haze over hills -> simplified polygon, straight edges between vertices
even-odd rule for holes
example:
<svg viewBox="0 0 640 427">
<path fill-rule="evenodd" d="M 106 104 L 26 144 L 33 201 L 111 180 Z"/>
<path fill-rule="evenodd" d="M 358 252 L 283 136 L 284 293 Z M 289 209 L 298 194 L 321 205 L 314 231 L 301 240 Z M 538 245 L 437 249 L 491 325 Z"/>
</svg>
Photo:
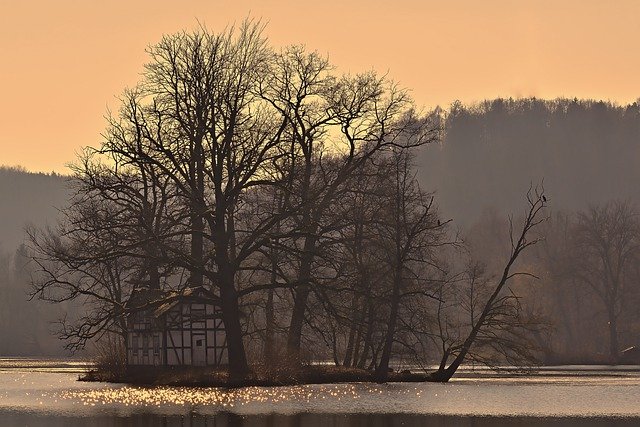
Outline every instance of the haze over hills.
<svg viewBox="0 0 640 427">
<path fill-rule="evenodd" d="M 56 174 L 32 173 L 18 167 L 0 167 L 0 355 L 59 355 L 63 353 L 62 343 L 53 336 L 51 324 L 68 308 L 66 304 L 57 307 L 38 301 L 27 301 L 27 295 L 30 269 L 26 252 L 23 245 L 26 241 L 25 228 L 29 224 L 41 227 L 54 225 L 68 198 L 68 191 L 65 186 L 66 178 Z"/>
<path fill-rule="evenodd" d="M 638 103 L 619 105 L 600 101 L 563 99 L 543 100 L 533 99 L 497 99 L 469 106 L 456 103 L 445 113 L 446 135 L 442 143 L 421 148 L 417 157 L 417 173 L 425 190 L 436 190 L 436 199 L 445 218 L 451 218 L 463 230 L 473 225 L 488 208 L 502 214 L 520 213 L 527 188 L 543 179 L 552 209 L 570 212 L 583 209 L 589 204 L 617 198 L 639 202 L 640 196 L 637 186 L 640 181 L 640 110 Z M 0 342 L 13 342 L 11 348 L 0 346 L 0 354 L 61 354 L 61 346 L 51 340 L 49 323 L 60 311 L 39 303 L 25 303 L 28 275 L 20 271 L 22 263 L 16 251 L 25 240 L 24 227 L 29 224 L 40 227 L 54 225 L 70 194 L 65 184 L 66 178 L 55 174 L 32 173 L 19 168 L 2 167 L 0 174 Z"/>
<path fill-rule="evenodd" d="M 617 105 L 602 101 L 566 99 L 544 100 L 530 98 L 526 99 L 496 99 L 469 106 L 455 103 L 446 114 L 446 136 L 442 144 L 424 147 L 419 154 L 418 174 L 425 188 L 435 190 L 442 212 L 463 227 L 473 223 L 485 209 L 493 209 L 504 214 L 520 212 L 525 193 L 530 184 L 543 181 L 552 209 L 572 211 L 583 209 L 588 205 L 616 198 L 638 201 L 640 194 L 637 189 L 640 177 L 640 107 L 637 102 L 629 105 Z"/>
<path fill-rule="evenodd" d="M 24 227 L 30 223 L 39 226 L 54 225 L 57 219 L 59 209 L 63 209 L 68 198 L 69 192 L 65 186 L 66 177 L 56 174 L 32 173 L 18 167 L 0 167 L 0 250 L 13 251 L 25 240 Z"/>
</svg>

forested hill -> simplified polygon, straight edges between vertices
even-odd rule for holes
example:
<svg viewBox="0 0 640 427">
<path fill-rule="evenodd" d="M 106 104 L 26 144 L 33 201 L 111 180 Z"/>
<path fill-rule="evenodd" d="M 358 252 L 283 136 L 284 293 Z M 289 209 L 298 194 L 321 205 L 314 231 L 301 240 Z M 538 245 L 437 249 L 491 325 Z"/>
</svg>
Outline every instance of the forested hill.
<svg viewBox="0 0 640 427">
<path fill-rule="evenodd" d="M 32 173 L 20 168 L 0 167 L 0 251 L 14 251 L 25 240 L 24 227 L 30 223 L 37 226 L 54 225 L 58 215 L 58 210 L 63 208 L 68 199 L 68 191 L 65 184 L 65 177 L 55 174 Z"/>
<path fill-rule="evenodd" d="M 470 225 L 485 209 L 494 209 L 500 212 L 520 212 L 524 194 L 530 183 L 543 180 L 552 208 L 573 211 L 614 198 L 630 199 L 637 202 L 640 198 L 640 106 L 636 103 L 622 106 L 600 101 L 567 99 L 543 100 L 531 99 L 498 99 L 467 106 L 455 102 L 445 114 L 446 136 L 442 144 L 421 149 L 418 162 L 418 174 L 425 189 L 437 190 L 437 197 L 444 215 L 453 218 L 461 226 Z"/>
<path fill-rule="evenodd" d="M 26 250 L 21 245 L 26 242 L 24 228 L 28 225 L 42 227 L 55 224 L 60 209 L 64 208 L 68 198 L 64 177 L 54 174 L 30 173 L 21 168 L 0 167 L 0 356 L 33 355 L 63 355 L 63 348 L 61 342 L 52 336 L 52 322 L 61 317 L 68 308 L 67 304 L 56 307 L 43 302 L 26 300 L 29 287 L 30 267 Z"/>
</svg>

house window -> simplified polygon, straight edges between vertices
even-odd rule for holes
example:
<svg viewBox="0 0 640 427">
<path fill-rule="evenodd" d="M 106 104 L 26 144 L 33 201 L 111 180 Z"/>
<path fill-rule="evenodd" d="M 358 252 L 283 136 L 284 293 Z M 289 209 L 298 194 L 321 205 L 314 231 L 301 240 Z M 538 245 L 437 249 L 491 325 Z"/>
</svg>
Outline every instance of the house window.
<svg viewBox="0 0 640 427">
<path fill-rule="evenodd" d="M 143 356 L 148 356 L 149 350 L 149 340 L 147 335 L 143 335 L 143 345 L 142 343 L 143 351 Z"/>
<path fill-rule="evenodd" d="M 137 335 L 133 335 L 132 338 L 132 345 L 133 355 L 138 355 L 138 350 L 139 352 L 138 346 L 139 344 Z"/>
<path fill-rule="evenodd" d="M 158 335 L 154 335 L 153 338 L 153 352 L 156 356 L 160 355 L 160 338 Z"/>
<path fill-rule="evenodd" d="M 203 345 L 203 341 L 202 339 L 198 339 L 197 341 L 196 339 L 196 346 L 201 347 Z"/>
</svg>

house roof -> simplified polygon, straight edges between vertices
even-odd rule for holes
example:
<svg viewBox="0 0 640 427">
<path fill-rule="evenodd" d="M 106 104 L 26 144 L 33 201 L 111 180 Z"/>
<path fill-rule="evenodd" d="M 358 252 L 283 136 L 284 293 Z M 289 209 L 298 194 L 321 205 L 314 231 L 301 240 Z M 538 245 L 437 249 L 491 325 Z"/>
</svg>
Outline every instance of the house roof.
<svg viewBox="0 0 640 427">
<path fill-rule="evenodd" d="M 126 308 L 130 311 L 135 311 L 148 308 L 158 304 L 164 299 L 167 292 L 159 289 L 152 289 L 144 287 L 145 288 L 138 288 L 134 289 L 125 305 Z"/>
<path fill-rule="evenodd" d="M 143 310 L 151 309 L 154 317 L 159 317 L 174 307 L 181 302 L 189 301 L 218 304 L 219 298 L 211 291 L 202 286 L 198 287 L 188 287 L 179 291 L 167 291 L 156 289 L 141 288 L 133 291 L 126 305 L 127 309 L 132 312 Z"/>
</svg>

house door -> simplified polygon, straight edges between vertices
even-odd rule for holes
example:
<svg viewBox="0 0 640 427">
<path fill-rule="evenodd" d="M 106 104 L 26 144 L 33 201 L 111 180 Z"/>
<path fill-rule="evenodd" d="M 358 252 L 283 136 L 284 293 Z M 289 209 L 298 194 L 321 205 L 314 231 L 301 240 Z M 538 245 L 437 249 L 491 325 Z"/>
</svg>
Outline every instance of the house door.
<svg viewBox="0 0 640 427">
<path fill-rule="evenodd" d="M 192 334 L 192 347 L 193 355 L 192 364 L 198 366 L 204 366 L 206 363 L 206 353 L 205 338 L 204 334 L 200 335 L 201 334 Z"/>
</svg>

